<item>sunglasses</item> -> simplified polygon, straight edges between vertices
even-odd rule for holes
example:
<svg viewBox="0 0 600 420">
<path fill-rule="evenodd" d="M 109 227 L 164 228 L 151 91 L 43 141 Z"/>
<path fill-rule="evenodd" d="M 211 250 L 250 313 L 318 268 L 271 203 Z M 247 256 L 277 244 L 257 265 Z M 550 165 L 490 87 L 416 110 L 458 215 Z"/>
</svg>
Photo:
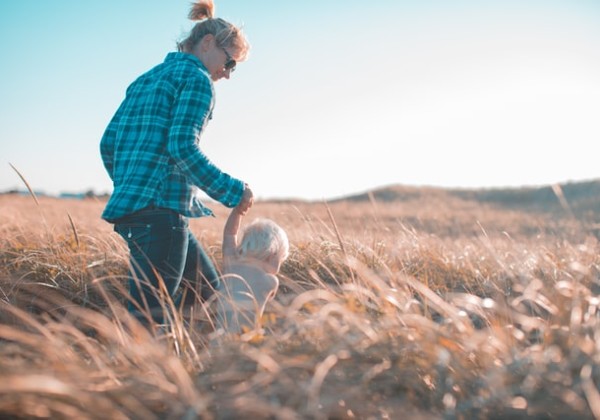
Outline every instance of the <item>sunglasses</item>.
<svg viewBox="0 0 600 420">
<path fill-rule="evenodd" d="M 220 47 L 224 52 L 226 56 L 227 59 L 224 65 L 224 69 L 227 71 L 228 70 L 232 72 L 235 70 L 237 62 L 231 56 L 224 47 Z"/>
</svg>

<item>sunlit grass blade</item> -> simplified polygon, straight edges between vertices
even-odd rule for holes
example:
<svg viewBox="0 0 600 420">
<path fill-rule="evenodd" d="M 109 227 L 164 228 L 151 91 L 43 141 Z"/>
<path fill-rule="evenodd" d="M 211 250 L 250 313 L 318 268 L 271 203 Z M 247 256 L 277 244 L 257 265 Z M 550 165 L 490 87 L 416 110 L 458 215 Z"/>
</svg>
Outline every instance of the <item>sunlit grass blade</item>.
<svg viewBox="0 0 600 420">
<path fill-rule="evenodd" d="M 39 202 L 36 195 L 31 187 L 25 178 L 17 169 L 15 169 L 17 168 L 10 163 L 9 164 L 11 167 L 17 174 L 25 185 L 36 204 L 37 205 L 39 206 Z"/>
</svg>

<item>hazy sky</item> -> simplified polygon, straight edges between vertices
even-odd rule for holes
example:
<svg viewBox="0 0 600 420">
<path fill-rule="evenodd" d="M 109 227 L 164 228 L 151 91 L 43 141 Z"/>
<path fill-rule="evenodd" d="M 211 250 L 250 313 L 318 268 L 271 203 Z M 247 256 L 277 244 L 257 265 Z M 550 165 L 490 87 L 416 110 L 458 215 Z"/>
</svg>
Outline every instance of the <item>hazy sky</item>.
<svg viewBox="0 0 600 420">
<path fill-rule="evenodd" d="M 230 80 L 216 82 L 217 102 L 214 116 L 200 143 L 204 151 L 221 169 L 249 183 L 258 197 L 330 198 L 390 184 L 427 185 L 450 187 L 494 187 L 532 185 L 600 178 L 597 143 L 600 138 L 600 0 L 371 0 L 313 0 L 301 1 L 265 0 L 216 0 L 217 16 L 243 26 L 252 46 L 250 61 L 240 64 Z M 189 0 L 131 0 L 115 1 L 67 0 L 1 0 L 0 5 L 0 191 L 24 186 L 8 163 L 15 165 L 34 188 L 52 193 L 84 190 L 109 191 L 113 188 L 102 165 L 98 145 L 105 127 L 120 103 L 129 84 L 143 72 L 161 62 L 193 24 L 186 19 Z"/>
</svg>

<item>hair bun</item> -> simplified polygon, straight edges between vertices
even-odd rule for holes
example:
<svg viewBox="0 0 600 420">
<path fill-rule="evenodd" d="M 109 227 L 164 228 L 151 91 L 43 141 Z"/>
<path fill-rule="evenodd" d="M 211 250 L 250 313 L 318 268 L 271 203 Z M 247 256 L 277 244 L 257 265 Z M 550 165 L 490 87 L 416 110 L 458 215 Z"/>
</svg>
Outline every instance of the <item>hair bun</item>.
<svg viewBox="0 0 600 420">
<path fill-rule="evenodd" d="M 188 15 L 189 19 L 194 21 L 213 18 L 215 9 L 214 2 L 211 0 L 200 0 L 193 3 L 190 11 Z"/>
</svg>

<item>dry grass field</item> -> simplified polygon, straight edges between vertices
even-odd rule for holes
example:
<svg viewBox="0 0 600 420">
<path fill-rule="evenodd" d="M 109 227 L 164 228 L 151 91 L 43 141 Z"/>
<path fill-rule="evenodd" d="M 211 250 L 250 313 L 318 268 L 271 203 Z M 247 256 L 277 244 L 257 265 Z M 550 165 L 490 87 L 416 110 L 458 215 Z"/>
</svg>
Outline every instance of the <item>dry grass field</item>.
<svg viewBox="0 0 600 420">
<path fill-rule="evenodd" d="M 329 202 L 257 202 L 247 217 L 272 217 L 288 232 L 292 253 L 282 268 L 280 292 L 263 319 L 263 329 L 238 336 L 221 335 L 211 327 L 211 306 L 199 303 L 185 318 L 173 308 L 175 321 L 170 330 L 147 331 L 130 318 L 123 308 L 127 255 L 124 243 L 99 216 L 105 204 L 97 199 L 65 200 L 9 195 L 0 196 L 0 418 L 151 419 L 155 418 L 402 419 L 600 418 L 600 298 L 600 248 L 595 233 L 595 212 L 534 211 L 437 191 L 395 191 L 402 199 L 380 199 L 381 194 L 372 194 L 365 199 Z M 217 218 L 193 220 L 191 226 L 219 265 L 221 233 L 228 211 L 215 204 Z"/>
</svg>

